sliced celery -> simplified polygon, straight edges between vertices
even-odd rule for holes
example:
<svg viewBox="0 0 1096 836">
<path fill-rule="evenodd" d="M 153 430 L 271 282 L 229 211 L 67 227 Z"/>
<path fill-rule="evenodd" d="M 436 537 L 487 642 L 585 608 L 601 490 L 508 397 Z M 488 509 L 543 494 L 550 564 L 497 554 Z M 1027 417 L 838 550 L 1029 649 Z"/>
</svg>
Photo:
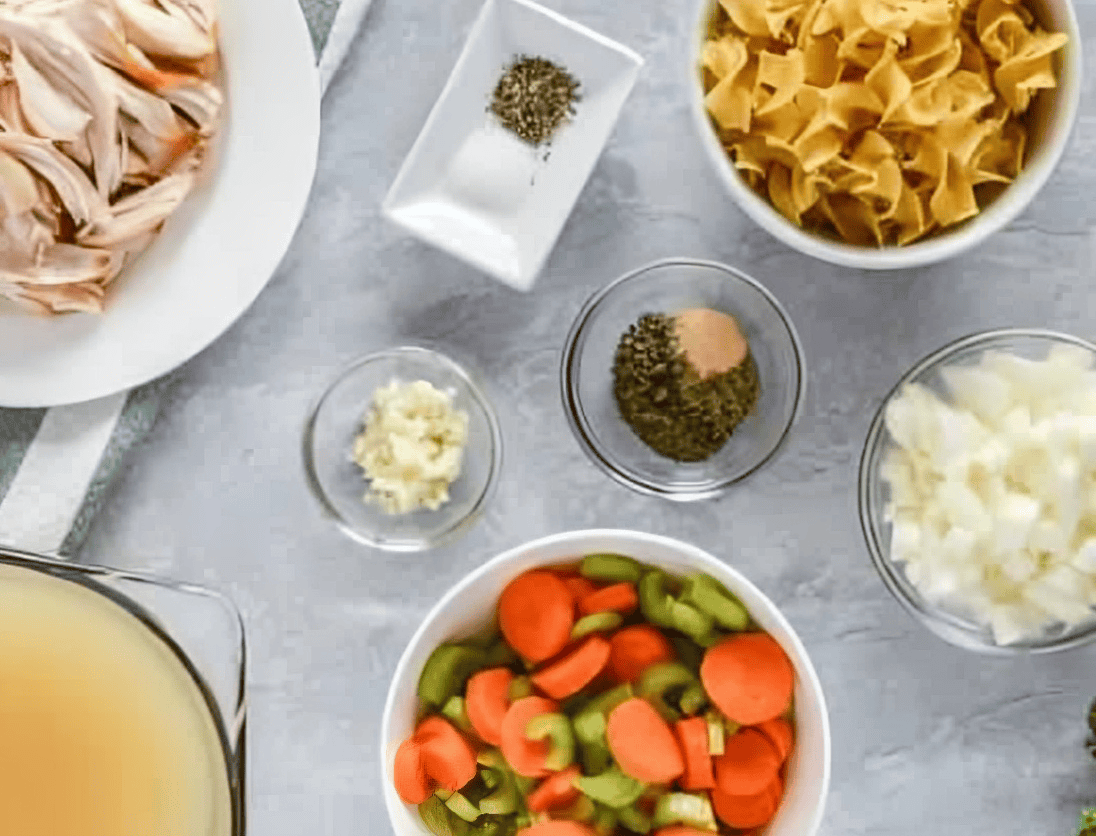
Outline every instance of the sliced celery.
<svg viewBox="0 0 1096 836">
<path fill-rule="evenodd" d="M 508 690 L 508 699 L 512 702 L 534 694 L 534 689 L 530 678 L 526 676 L 518 676 L 511 680 Z"/>
<path fill-rule="evenodd" d="M 550 740 L 550 748 L 544 762 L 545 767 L 553 771 L 559 771 L 574 761 L 575 739 L 570 720 L 563 714 L 553 713 L 540 715 L 531 719 L 526 726 L 525 736 L 531 740 Z"/>
<path fill-rule="evenodd" d="M 678 702 L 682 712 L 687 715 L 695 715 L 709 703 L 707 695 L 702 685 L 698 682 L 694 682 L 693 684 L 688 686 L 682 694 Z"/>
<path fill-rule="evenodd" d="M 687 577 L 681 600 L 693 606 L 712 617 L 721 627 L 733 631 L 742 631 L 748 626 L 750 618 L 745 607 L 710 576 L 701 574 Z"/>
<path fill-rule="evenodd" d="M 435 795 L 418 805 L 419 815 L 427 829 L 435 836 L 454 836 L 454 830 L 450 822 L 449 810 L 441 799 Z"/>
<path fill-rule="evenodd" d="M 458 695 L 453 695 L 446 701 L 441 710 L 442 715 L 451 721 L 454 726 L 467 733 L 473 732 L 473 727 L 467 716 L 464 698 Z"/>
<path fill-rule="evenodd" d="M 427 708 L 439 708 L 445 704 L 449 697 L 462 691 L 466 681 L 473 671 L 482 666 L 485 655 L 483 649 L 460 645 L 443 644 L 434 650 L 424 665 L 418 684 L 418 696 Z"/>
<path fill-rule="evenodd" d="M 645 785 L 624 773 L 616 766 L 596 775 L 587 777 L 582 775 L 574 780 L 574 785 L 585 795 L 600 804 L 616 809 L 632 805 L 643 793 Z"/>
<path fill-rule="evenodd" d="M 648 621 L 658 626 L 667 627 L 674 627 L 671 613 L 671 609 L 674 599 L 666 590 L 667 578 L 666 574 L 659 570 L 651 570 L 644 573 L 638 584 L 638 591 L 641 611 Z"/>
<path fill-rule="evenodd" d="M 623 616 L 618 612 L 600 612 L 585 616 L 577 621 L 572 628 L 571 639 L 578 639 L 593 633 L 606 631 L 614 629 L 622 624 Z"/>
<path fill-rule="evenodd" d="M 635 833 L 642 834 L 647 834 L 652 828 L 652 819 L 636 807 L 635 805 L 622 808 L 617 811 L 618 823 L 623 827 Z"/>
<path fill-rule="evenodd" d="M 446 807 L 463 820 L 467 822 L 474 822 L 481 814 L 479 809 L 474 805 L 463 795 L 459 792 L 454 792 L 445 803 Z"/>
<path fill-rule="evenodd" d="M 621 555 L 611 554 L 594 554 L 585 556 L 581 564 L 580 571 L 583 576 L 596 580 L 611 582 L 638 582 L 642 572 L 642 565 L 632 558 Z"/>
<path fill-rule="evenodd" d="M 693 827 L 713 831 L 718 829 L 710 800 L 706 794 L 675 792 L 661 796 L 657 801 L 652 821 L 653 827 L 660 828 L 671 824 L 680 823 Z"/>
</svg>

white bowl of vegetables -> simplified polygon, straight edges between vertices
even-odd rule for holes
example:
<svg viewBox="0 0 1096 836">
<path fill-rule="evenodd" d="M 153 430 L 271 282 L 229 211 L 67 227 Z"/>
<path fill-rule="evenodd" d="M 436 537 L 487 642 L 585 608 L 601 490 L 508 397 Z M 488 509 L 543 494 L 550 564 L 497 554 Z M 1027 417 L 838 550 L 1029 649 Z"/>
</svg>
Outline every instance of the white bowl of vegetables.
<svg viewBox="0 0 1096 836">
<path fill-rule="evenodd" d="M 829 785 L 830 745 L 828 718 L 819 680 L 800 640 L 775 605 L 739 573 L 703 550 L 668 538 L 632 531 L 594 530 L 563 533 L 531 542 L 493 558 L 453 587 L 430 612 L 401 657 L 389 689 L 381 727 L 381 763 L 385 800 L 396 836 L 605 836 L 649 833 L 658 836 L 751 832 L 777 836 L 813 836 L 819 826 Z"/>
<path fill-rule="evenodd" d="M 862 526 L 870 554 L 887 587 L 910 613 L 943 639 L 962 648 L 996 654 L 1035 653 L 1069 649 L 1096 637 L 1096 343 L 1050 330 L 1012 328 L 977 333 L 948 344 L 916 364 L 883 401 L 869 431 L 860 467 L 859 501 Z"/>
</svg>

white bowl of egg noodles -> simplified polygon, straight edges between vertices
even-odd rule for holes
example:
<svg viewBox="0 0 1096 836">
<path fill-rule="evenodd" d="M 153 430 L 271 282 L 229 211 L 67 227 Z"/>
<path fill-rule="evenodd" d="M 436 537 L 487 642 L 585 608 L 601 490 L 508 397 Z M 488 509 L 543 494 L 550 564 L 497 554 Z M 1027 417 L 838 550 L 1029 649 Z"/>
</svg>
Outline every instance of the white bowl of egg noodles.
<svg viewBox="0 0 1096 836">
<path fill-rule="evenodd" d="M 750 218 L 786 245 L 815 258 L 846 267 L 882 270 L 915 267 L 941 261 L 974 247 L 1017 217 L 1049 178 L 1067 146 L 1078 113 L 1082 78 L 1081 36 L 1071 0 L 931 0 L 899 6 L 886 0 L 806 0 L 797 6 L 766 0 L 700 0 L 688 62 L 693 117 L 709 158 L 731 197 Z"/>
</svg>

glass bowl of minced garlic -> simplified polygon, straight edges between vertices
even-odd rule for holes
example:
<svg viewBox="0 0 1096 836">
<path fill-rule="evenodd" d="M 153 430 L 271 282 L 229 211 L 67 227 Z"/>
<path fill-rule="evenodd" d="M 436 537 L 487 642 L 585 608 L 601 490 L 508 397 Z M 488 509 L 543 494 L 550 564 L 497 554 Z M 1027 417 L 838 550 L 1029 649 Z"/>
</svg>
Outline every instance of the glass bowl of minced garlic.
<svg viewBox="0 0 1096 836">
<path fill-rule="evenodd" d="M 305 423 L 302 454 L 308 483 L 326 515 L 346 534 L 365 545 L 395 553 L 428 550 L 467 530 L 484 510 L 497 480 L 501 464 L 501 434 L 495 412 L 481 386 L 464 366 L 438 351 L 424 346 L 403 346 L 363 356 L 344 367 L 318 397 Z"/>
<path fill-rule="evenodd" d="M 565 411 L 576 439 L 590 459 L 615 480 L 637 491 L 681 502 L 716 497 L 769 462 L 787 439 L 803 403 L 806 373 L 802 348 L 790 318 L 775 297 L 756 280 L 731 267 L 714 262 L 679 258 L 650 263 L 617 279 L 590 297 L 574 322 L 562 356 L 561 382 Z"/>
</svg>

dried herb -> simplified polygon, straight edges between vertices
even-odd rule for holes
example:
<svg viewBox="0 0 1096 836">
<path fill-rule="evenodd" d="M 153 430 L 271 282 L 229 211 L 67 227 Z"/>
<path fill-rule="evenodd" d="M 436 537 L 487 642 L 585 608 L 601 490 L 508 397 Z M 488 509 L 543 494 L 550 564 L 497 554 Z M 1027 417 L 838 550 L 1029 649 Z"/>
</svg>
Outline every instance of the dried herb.
<svg viewBox="0 0 1096 836">
<path fill-rule="evenodd" d="M 497 83 L 489 110 L 497 116 L 502 125 L 528 143 L 537 146 L 547 142 L 564 122 L 575 113 L 575 104 L 581 98 L 578 94 L 579 82 L 562 67 L 544 58 L 524 56 L 518 57 L 505 71 Z"/>
<path fill-rule="evenodd" d="M 719 451 L 756 403 L 760 388 L 756 364 L 749 353 L 742 364 L 724 373 L 701 379 L 681 355 L 675 334 L 674 318 L 661 314 L 646 314 L 628 329 L 618 344 L 614 364 L 614 395 L 623 418 L 646 444 L 661 455 L 682 462 L 702 461 Z"/>
</svg>

